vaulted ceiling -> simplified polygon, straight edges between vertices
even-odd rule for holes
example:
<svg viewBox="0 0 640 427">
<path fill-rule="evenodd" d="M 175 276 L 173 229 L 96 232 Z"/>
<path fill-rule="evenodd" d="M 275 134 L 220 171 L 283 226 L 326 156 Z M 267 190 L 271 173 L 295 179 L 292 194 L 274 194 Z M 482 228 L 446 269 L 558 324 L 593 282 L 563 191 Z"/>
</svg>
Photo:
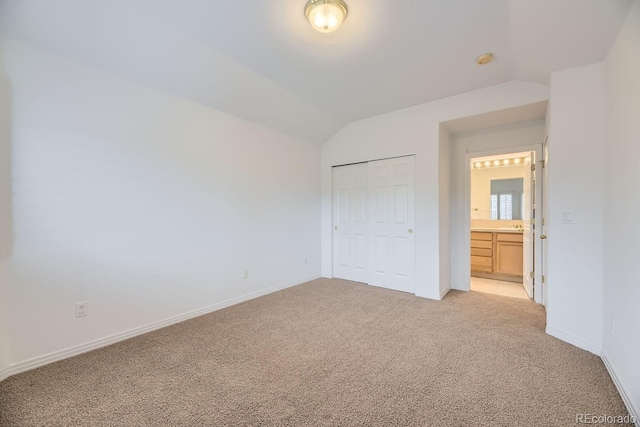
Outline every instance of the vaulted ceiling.
<svg viewBox="0 0 640 427">
<path fill-rule="evenodd" d="M 347 0 L 350 15 L 335 33 L 323 34 L 314 31 L 304 18 L 304 0 L 0 0 L 0 34 L 35 46 L 134 81 L 194 101 L 304 139 L 322 143 L 347 123 L 355 120 L 514 80 L 547 83 L 551 72 L 603 60 L 633 0 Z M 494 53 L 494 62 L 478 67 L 474 59 L 483 52 Z"/>
</svg>

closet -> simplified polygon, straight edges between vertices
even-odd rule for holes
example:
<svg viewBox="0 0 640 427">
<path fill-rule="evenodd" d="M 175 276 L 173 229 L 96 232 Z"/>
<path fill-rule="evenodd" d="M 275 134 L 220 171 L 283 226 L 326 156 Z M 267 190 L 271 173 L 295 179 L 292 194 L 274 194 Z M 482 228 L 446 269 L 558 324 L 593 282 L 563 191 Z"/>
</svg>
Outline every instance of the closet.
<svg viewBox="0 0 640 427">
<path fill-rule="evenodd" d="M 415 160 L 414 155 L 333 167 L 333 273 L 334 277 L 366 283 L 391 289 L 414 293 L 415 289 L 415 251 L 414 247 L 415 199 Z"/>
</svg>

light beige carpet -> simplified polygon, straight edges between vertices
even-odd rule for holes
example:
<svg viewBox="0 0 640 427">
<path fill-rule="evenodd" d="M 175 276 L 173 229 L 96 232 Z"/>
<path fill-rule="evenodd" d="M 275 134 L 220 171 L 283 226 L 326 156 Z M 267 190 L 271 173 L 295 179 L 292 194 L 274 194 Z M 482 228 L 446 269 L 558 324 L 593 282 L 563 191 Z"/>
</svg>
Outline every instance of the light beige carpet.
<svg viewBox="0 0 640 427">
<path fill-rule="evenodd" d="M 0 426 L 197 426 L 270 425 L 489 426 L 574 425 L 577 413 L 624 415 L 628 414 L 600 358 L 545 334 L 544 308 L 529 301 L 483 294 L 452 291 L 442 302 L 432 301 L 410 295 L 346 281 L 320 279 L 10 378 L 0 384 Z"/>
</svg>

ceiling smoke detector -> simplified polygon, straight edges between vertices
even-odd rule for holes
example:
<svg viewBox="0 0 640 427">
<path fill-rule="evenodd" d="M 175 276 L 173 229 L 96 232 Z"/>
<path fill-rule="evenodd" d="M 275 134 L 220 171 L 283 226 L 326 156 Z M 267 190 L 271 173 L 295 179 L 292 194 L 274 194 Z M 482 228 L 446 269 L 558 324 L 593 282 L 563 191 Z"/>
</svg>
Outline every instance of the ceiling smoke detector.
<svg viewBox="0 0 640 427">
<path fill-rule="evenodd" d="M 493 55 L 490 53 L 486 53 L 481 55 L 476 58 L 476 61 L 478 65 L 484 65 L 492 61 Z"/>
</svg>

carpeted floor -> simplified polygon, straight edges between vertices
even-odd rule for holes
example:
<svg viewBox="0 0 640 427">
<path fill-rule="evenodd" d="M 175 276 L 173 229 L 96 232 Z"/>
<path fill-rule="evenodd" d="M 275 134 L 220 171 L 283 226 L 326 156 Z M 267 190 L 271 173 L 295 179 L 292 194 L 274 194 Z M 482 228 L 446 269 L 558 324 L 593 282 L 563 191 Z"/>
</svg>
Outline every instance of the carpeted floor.
<svg viewBox="0 0 640 427">
<path fill-rule="evenodd" d="M 619 415 L 628 414 L 600 358 L 545 334 L 544 308 L 529 301 L 473 292 L 468 293 L 453 291 L 441 302 L 342 280 L 320 279 L 9 378 L 0 384 L 0 426 L 206 426 L 263 425 L 489 426 L 574 425 L 577 413 Z"/>
</svg>

